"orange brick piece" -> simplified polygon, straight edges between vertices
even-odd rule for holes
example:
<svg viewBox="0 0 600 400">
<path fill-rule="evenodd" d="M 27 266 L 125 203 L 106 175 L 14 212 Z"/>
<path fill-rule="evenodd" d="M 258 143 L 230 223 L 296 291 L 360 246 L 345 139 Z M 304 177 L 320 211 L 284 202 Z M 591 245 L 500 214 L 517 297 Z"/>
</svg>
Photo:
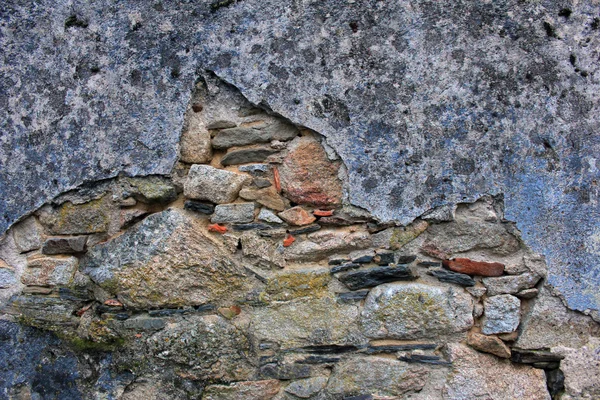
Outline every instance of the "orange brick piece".
<svg viewBox="0 0 600 400">
<path fill-rule="evenodd" d="M 104 305 L 115 307 L 122 307 L 123 305 L 121 302 L 115 299 L 109 299 L 104 302 Z"/>
<path fill-rule="evenodd" d="M 295 242 L 296 239 L 292 235 L 288 233 L 285 238 L 283 242 L 283 246 L 286 247 L 288 247 Z"/>
<path fill-rule="evenodd" d="M 333 215 L 333 210 L 314 210 L 313 215 L 319 217 L 328 217 Z"/>
<path fill-rule="evenodd" d="M 222 234 L 226 233 L 228 229 L 224 226 L 219 224 L 212 224 L 208 226 L 208 231 L 210 232 L 214 232 Z"/>
<path fill-rule="evenodd" d="M 455 259 L 443 261 L 443 266 L 453 271 L 465 274 L 474 275 L 493 277 L 501 276 L 503 274 L 505 266 L 503 264 L 495 262 L 493 263 L 476 261 L 466 258 L 455 258 Z"/>
</svg>

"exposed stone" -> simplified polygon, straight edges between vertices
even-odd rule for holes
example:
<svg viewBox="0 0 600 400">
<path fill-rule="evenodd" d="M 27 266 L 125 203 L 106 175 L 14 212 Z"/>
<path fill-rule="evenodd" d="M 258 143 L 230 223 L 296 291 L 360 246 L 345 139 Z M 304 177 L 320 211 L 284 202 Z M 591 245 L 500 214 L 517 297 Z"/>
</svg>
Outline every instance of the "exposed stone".
<svg viewBox="0 0 600 400">
<path fill-rule="evenodd" d="M 272 182 L 267 179 L 261 178 L 254 178 L 253 180 L 253 184 L 260 189 L 270 187 L 272 186 Z"/>
<path fill-rule="evenodd" d="M 298 204 L 307 204 L 318 206 L 336 205 L 341 202 L 342 186 L 338 178 L 339 163 L 329 161 L 322 146 L 316 140 L 306 137 L 301 137 L 293 140 L 288 147 L 288 153 L 282 164 L 278 169 L 281 181 L 281 187 L 288 199 Z"/>
<path fill-rule="evenodd" d="M 473 304 L 470 296 L 459 289 L 452 287 L 440 287 L 416 283 L 390 283 L 375 287 L 370 291 L 361 314 L 361 325 L 364 333 L 367 337 L 377 339 L 394 339 L 409 340 L 414 339 L 459 337 L 473 326 Z"/>
<path fill-rule="evenodd" d="M 550 351 L 538 350 L 525 350 L 517 348 L 513 348 L 512 356 L 511 357 L 511 361 L 515 363 L 528 364 L 549 363 L 557 363 L 564 359 L 564 356 Z"/>
<path fill-rule="evenodd" d="M 43 245 L 42 249 L 42 253 L 47 255 L 80 253 L 86 251 L 87 236 L 74 236 L 70 237 L 51 237 L 46 240 Z"/>
<path fill-rule="evenodd" d="M 243 188 L 239 193 L 240 197 L 246 200 L 252 200 L 256 201 L 260 204 L 277 211 L 283 211 L 285 208 L 285 204 L 283 200 L 273 186 L 265 188 L 259 189 L 255 189 L 248 187 Z"/>
<path fill-rule="evenodd" d="M 596 337 L 590 337 L 588 342 L 583 346 L 579 348 L 559 347 L 552 349 L 560 353 L 564 358 L 560 364 L 560 369 L 564 374 L 565 395 L 561 398 L 570 399 L 595 399 L 600 398 L 600 338 Z"/>
<path fill-rule="evenodd" d="M 339 301 L 340 301 L 344 303 L 351 303 L 362 300 L 366 298 L 369 292 L 369 290 L 363 290 L 359 291 L 356 291 L 340 293 L 337 294 Z"/>
<path fill-rule="evenodd" d="M 222 129 L 232 128 L 236 127 L 236 123 L 232 122 L 233 121 L 222 120 L 218 120 L 207 124 L 206 127 L 207 130 L 211 130 Z"/>
<path fill-rule="evenodd" d="M 526 273 L 519 275 L 506 276 L 491 278 L 484 278 L 482 281 L 486 287 L 488 296 L 494 296 L 500 294 L 515 294 L 525 289 L 533 288 L 541 278 L 539 275 L 532 273 Z"/>
<path fill-rule="evenodd" d="M 473 314 L 474 318 L 479 318 L 483 315 L 484 311 L 483 305 L 479 302 L 474 305 L 474 307 Z"/>
<path fill-rule="evenodd" d="M 126 319 L 128 320 L 122 324 L 124 328 L 136 331 L 148 331 L 152 332 L 162 330 L 166 325 L 166 320 L 164 319 L 141 315 Z"/>
<path fill-rule="evenodd" d="M 478 249 L 486 249 L 494 254 L 507 255 L 519 250 L 519 241 L 507 229 L 504 224 L 498 223 L 494 212 L 489 210 L 487 202 L 481 201 L 469 206 L 459 206 L 456 212 L 456 221 L 447 223 L 432 225 L 429 230 L 429 236 L 426 243 L 442 249 L 450 255 Z M 487 215 L 491 212 L 491 216 Z"/>
<path fill-rule="evenodd" d="M 247 176 L 219 169 L 206 165 L 200 165 L 194 164 L 191 167 L 184 185 L 184 195 L 188 198 L 199 200 L 207 200 L 213 203 L 221 204 L 222 203 L 229 203 L 235 200 L 242 187 L 250 178 Z"/>
<path fill-rule="evenodd" d="M 278 343 L 282 350 L 310 345 L 339 344 L 352 344 L 361 343 L 365 341 L 360 333 L 356 322 L 359 314 L 357 307 L 352 304 L 339 304 L 334 298 L 326 297 L 303 299 L 297 299 L 287 302 L 276 302 L 266 307 L 258 307 L 250 311 L 251 327 L 253 334 L 257 340 Z"/>
<path fill-rule="evenodd" d="M 33 256 L 28 259 L 28 266 L 21 278 L 22 283 L 26 285 L 41 286 L 47 286 L 66 285 L 70 284 L 78 265 L 78 259 L 72 256 L 60 257 Z"/>
<path fill-rule="evenodd" d="M 553 296 L 548 289 L 543 287 L 535 300 L 532 309 L 524 316 L 520 333 L 516 346 L 523 349 L 551 348 L 555 346 L 562 346 L 574 348 L 579 348 L 587 343 L 589 336 L 600 336 L 600 326 L 588 317 L 565 308 L 560 298 Z"/>
<path fill-rule="evenodd" d="M 370 343 L 366 351 L 367 354 L 392 353 L 411 351 L 418 350 L 434 350 L 439 346 L 434 343 L 403 343 L 399 341 L 386 340 L 384 341 L 374 341 Z"/>
<path fill-rule="evenodd" d="M 235 382 L 230 385 L 208 385 L 203 393 L 202 400 L 268 400 L 277 395 L 280 389 L 280 382 L 277 380 L 264 380 L 260 381 L 255 381 Z"/>
<path fill-rule="evenodd" d="M 447 345 L 449 358 L 452 363 L 452 370 L 448 377 L 442 393 L 444 399 L 460 400 L 465 399 L 486 399 L 501 400 L 506 399 L 507 394 L 524 399 L 541 400 L 550 400 L 546 386 L 546 380 L 543 370 L 533 368 L 523 365 L 516 365 L 504 360 L 499 359 L 491 355 L 479 353 L 462 344 L 451 343 Z"/>
<path fill-rule="evenodd" d="M 443 260 L 443 266 L 453 271 L 465 274 L 474 275 L 494 277 L 503 275 L 504 269 L 504 264 L 494 262 L 492 263 L 472 260 L 465 258 L 457 258 L 450 260 Z"/>
<path fill-rule="evenodd" d="M 373 261 L 374 257 L 374 252 L 371 250 L 359 250 L 350 253 L 349 256 L 352 262 L 362 264 L 370 263 Z"/>
<path fill-rule="evenodd" d="M 318 224 L 313 224 L 301 228 L 295 229 L 291 229 L 289 232 L 290 234 L 295 235 L 308 234 L 314 232 L 315 232 L 321 229 L 321 226 Z"/>
<path fill-rule="evenodd" d="M 213 204 L 192 200 L 186 200 L 184 204 L 184 209 L 192 211 L 197 212 L 208 215 L 212 214 L 214 211 L 215 206 Z"/>
<path fill-rule="evenodd" d="M 374 258 L 373 261 L 379 265 L 382 266 L 388 265 L 395 262 L 395 254 L 386 250 L 376 250 L 376 253 Z"/>
<path fill-rule="evenodd" d="M 151 215 L 139 224 L 114 239 L 91 248 L 81 261 L 81 270 L 89 275 L 94 282 L 109 292 L 116 295 L 128 308 L 139 309 L 177 307 L 184 305 L 200 305 L 220 299 L 232 301 L 245 290 L 247 280 L 244 273 L 208 235 L 200 220 L 195 219 L 187 213 L 172 208 L 162 212 Z"/>
<path fill-rule="evenodd" d="M 269 279 L 266 286 L 264 300 L 269 301 L 288 301 L 296 298 L 305 297 L 325 297 L 327 286 L 331 278 L 328 270 L 324 269 L 309 269 L 307 270 L 296 270 L 280 273 Z"/>
<path fill-rule="evenodd" d="M 309 378 L 291 382 L 285 389 L 286 392 L 300 398 L 307 399 L 317 394 L 324 389 L 327 384 L 329 378 L 320 376 L 318 377 Z"/>
<path fill-rule="evenodd" d="M 4 312 L 21 317 L 28 325 L 52 331 L 59 332 L 64 335 L 68 333 L 72 333 L 74 328 L 78 325 L 79 320 L 75 315 L 76 308 L 74 304 L 61 299 L 52 297 L 26 295 L 28 296 L 17 296 L 11 299 L 8 307 L 3 310 Z"/>
<path fill-rule="evenodd" d="M 505 345 L 503 341 L 498 338 L 494 336 L 488 336 L 480 334 L 475 332 L 471 332 L 468 336 L 467 341 L 468 344 L 475 349 L 483 352 L 490 353 L 502 358 L 511 358 L 511 351 L 509 347 Z"/>
<path fill-rule="evenodd" d="M 213 216 L 211 218 L 211 222 L 216 223 L 248 223 L 254 221 L 254 203 L 233 203 L 229 204 L 220 204 L 216 206 Z"/>
<path fill-rule="evenodd" d="M 42 209 L 39 215 L 40 222 L 44 225 L 50 234 L 58 235 L 98 233 L 107 231 L 109 227 L 110 210 L 107 202 L 104 197 L 81 204 L 74 204 L 70 202 L 66 202 L 57 207 L 49 206 Z"/>
<path fill-rule="evenodd" d="M 8 288 L 16 284 L 17 280 L 14 269 L 7 264 L 4 260 L 0 259 L 0 289 Z"/>
<path fill-rule="evenodd" d="M 119 224 L 121 229 L 125 229 L 132 225 L 140 220 L 149 213 L 147 210 L 135 208 L 128 208 L 119 211 Z M 90 247 L 107 238 L 102 234 L 98 234 L 89 238 L 87 243 Z M 102 239 L 100 235 L 104 236 Z"/>
<path fill-rule="evenodd" d="M 353 269 L 357 269 L 361 267 L 361 265 L 356 263 L 349 262 L 344 264 L 334 266 L 330 271 L 331 274 L 337 274 L 335 273 L 345 272 Z"/>
<path fill-rule="evenodd" d="M 537 296 L 539 292 L 537 288 L 531 288 L 533 289 L 528 289 L 522 290 L 514 295 L 522 299 L 531 299 Z"/>
<path fill-rule="evenodd" d="M 300 206 L 293 207 L 278 214 L 285 222 L 298 226 L 307 225 L 313 223 L 316 219 L 313 215 L 309 214 L 304 208 Z"/>
<path fill-rule="evenodd" d="M 255 233 L 249 232 L 244 234 L 240 237 L 242 248 L 242 254 L 258 263 L 258 266 L 268 267 L 266 268 L 274 267 L 283 268 L 285 265 L 285 260 L 283 256 L 283 249 L 270 239 L 259 237 Z"/>
<path fill-rule="evenodd" d="M 397 266 L 392 266 L 376 267 L 368 269 L 349 272 L 343 275 L 339 276 L 339 280 L 352 290 L 356 290 L 375 286 L 390 282 L 399 281 L 406 281 L 415 280 L 416 278 L 408 267 L 401 265 Z"/>
<path fill-rule="evenodd" d="M 425 232 L 429 226 L 427 222 L 419 220 L 405 227 L 395 228 L 389 228 L 377 233 L 373 235 L 373 244 L 378 247 L 388 249 L 392 249 L 396 250 L 401 248 L 415 239 Z"/>
<path fill-rule="evenodd" d="M 186 366 L 197 375 L 197 379 L 230 381 L 235 380 L 245 380 L 250 378 L 252 368 L 246 355 L 249 345 L 245 336 L 225 319 L 216 315 L 199 316 L 190 314 L 185 320 L 177 324 L 167 324 L 164 329 L 149 338 L 148 343 L 151 352 L 162 359 L 177 363 Z"/>
<path fill-rule="evenodd" d="M 427 273 L 437 278 L 440 282 L 454 283 L 463 286 L 474 286 L 476 282 L 468 275 L 450 271 L 443 269 L 432 268 L 434 269 L 429 269 Z"/>
<path fill-rule="evenodd" d="M 489 297 L 484 300 L 484 316 L 482 328 L 482 332 L 487 335 L 501 333 L 509 333 L 516 330 L 520 322 L 520 300 L 512 295 L 496 295 L 498 296 Z"/>
<path fill-rule="evenodd" d="M 296 261 L 316 261 L 324 258 L 330 255 L 345 251 L 367 248 L 371 246 L 370 235 L 365 231 L 350 232 L 326 230 L 321 230 L 308 235 L 308 240 L 298 242 L 287 248 L 284 254 L 286 259 Z"/>
<path fill-rule="evenodd" d="M 243 127 L 224 129 L 216 134 L 212 141 L 213 147 L 217 149 L 223 149 L 237 146 L 241 146 L 260 143 L 267 143 L 273 140 L 280 140 L 285 141 L 293 139 L 299 132 L 295 126 L 281 122 L 275 122 L 263 128 L 247 127 Z"/>
<path fill-rule="evenodd" d="M 269 378 L 283 380 L 289 380 L 300 379 L 310 377 L 311 373 L 311 369 L 309 365 L 293 364 L 268 363 L 260 367 L 259 376 L 262 378 Z"/>
<path fill-rule="evenodd" d="M 258 215 L 257 220 L 273 224 L 282 224 L 283 222 L 274 212 L 268 209 L 264 208 L 262 208 Z"/>
<path fill-rule="evenodd" d="M 271 169 L 271 166 L 268 164 L 251 164 L 247 165 L 243 165 L 238 167 L 239 172 L 247 172 L 254 176 L 263 176 L 268 173 Z"/>
<path fill-rule="evenodd" d="M 477 298 L 479 298 L 486 294 L 487 290 L 485 287 L 481 286 L 476 286 L 474 287 L 466 287 L 465 290 L 471 294 L 473 296 Z"/>
<path fill-rule="evenodd" d="M 451 364 L 447 361 L 446 361 L 439 356 L 435 355 L 420 354 L 410 353 L 404 353 L 400 352 L 402 353 L 398 353 L 398 359 L 405 362 L 410 363 L 415 363 L 435 365 L 443 365 L 445 366 Z"/>
<path fill-rule="evenodd" d="M 564 373 L 559 369 L 552 369 L 554 370 L 545 371 L 546 373 L 547 385 L 550 396 L 553 398 L 557 397 L 560 393 L 564 391 L 565 387 L 564 383 L 565 379 Z"/>
<path fill-rule="evenodd" d="M 367 393 L 376 396 L 401 396 L 413 392 L 418 392 L 424 387 L 427 381 L 428 374 L 427 370 L 421 367 L 411 366 L 403 362 L 380 358 L 354 358 L 336 365 L 329 379 L 327 386 L 327 392 L 335 396 L 346 398 L 353 396 Z"/>
<path fill-rule="evenodd" d="M 126 178 L 123 182 L 129 185 L 129 193 L 139 202 L 151 204 L 166 204 L 175 200 L 177 196 L 177 192 L 175 187 L 168 179 L 155 176 L 150 177 L 136 178 Z"/>
<path fill-rule="evenodd" d="M 249 163 L 262 162 L 266 160 L 270 156 L 278 152 L 277 150 L 273 149 L 269 146 L 263 145 L 254 145 L 256 146 L 244 147 L 234 147 L 228 150 L 221 160 L 221 164 L 225 166 Z"/>
<path fill-rule="evenodd" d="M 34 217 L 30 217 L 15 225 L 12 229 L 12 232 L 15 244 L 21 253 L 39 249 L 42 244 L 41 233 L 42 235 L 42 229 Z"/>
<path fill-rule="evenodd" d="M 196 164 L 208 163 L 212 157 L 211 135 L 208 131 L 209 128 L 203 126 L 202 117 L 198 116 L 197 114 L 188 112 L 186 124 L 182 133 L 180 140 L 180 160 L 185 163 Z"/>
<path fill-rule="evenodd" d="M 266 230 L 271 228 L 271 226 L 266 224 L 260 223 L 247 223 L 243 224 L 237 224 L 233 225 L 233 230 L 236 231 L 241 231 L 260 230 Z"/>
</svg>

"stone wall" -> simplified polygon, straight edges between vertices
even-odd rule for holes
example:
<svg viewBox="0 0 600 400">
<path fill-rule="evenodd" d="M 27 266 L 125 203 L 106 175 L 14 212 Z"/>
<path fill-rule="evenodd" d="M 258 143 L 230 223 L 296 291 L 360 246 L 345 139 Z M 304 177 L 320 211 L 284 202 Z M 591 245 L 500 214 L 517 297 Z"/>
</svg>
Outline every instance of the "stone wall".
<svg viewBox="0 0 600 400">
<path fill-rule="evenodd" d="M 475 201 L 433 208 L 406 225 L 387 222 L 350 203 L 350 180 L 346 165 L 322 135 L 248 102 L 237 90 L 209 73 L 198 78 L 186 112 L 178 149 L 179 159 L 170 174 L 141 177 L 122 176 L 88 183 L 54 198 L 8 230 L 0 245 L 0 301 L 3 306 L 0 353 L 9 362 L 0 368 L 0 394 L 11 399 L 57 398 L 156 399 L 350 399 L 597 398 L 600 394 L 599 378 L 600 325 L 589 316 L 569 310 L 548 282 L 546 260 L 526 246 L 514 221 L 505 219 L 503 196 L 482 196 Z"/>
</svg>

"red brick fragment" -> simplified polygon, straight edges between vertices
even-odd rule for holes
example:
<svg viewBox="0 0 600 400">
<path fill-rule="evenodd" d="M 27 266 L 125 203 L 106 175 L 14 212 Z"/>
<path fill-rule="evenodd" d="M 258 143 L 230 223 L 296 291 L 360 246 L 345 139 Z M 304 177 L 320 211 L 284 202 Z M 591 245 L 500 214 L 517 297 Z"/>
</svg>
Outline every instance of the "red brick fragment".
<svg viewBox="0 0 600 400">
<path fill-rule="evenodd" d="M 230 309 L 235 315 L 239 315 L 241 313 L 241 309 L 238 305 L 234 305 L 230 307 Z"/>
<path fill-rule="evenodd" d="M 77 316 L 81 316 L 87 311 L 91 308 L 93 303 L 91 303 L 83 307 L 79 310 L 76 312 Z"/>
<path fill-rule="evenodd" d="M 501 276 L 504 271 L 505 265 L 500 263 L 494 262 L 493 263 L 471 260 L 467 258 L 457 258 L 450 260 L 443 260 L 443 266 L 453 271 L 466 274 L 493 277 Z"/>
<path fill-rule="evenodd" d="M 321 217 L 328 217 L 333 215 L 333 210 L 314 210 L 313 213 L 314 216 Z"/>
<path fill-rule="evenodd" d="M 224 226 L 219 224 L 212 224 L 208 226 L 208 231 L 211 232 L 215 232 L 217 233 L 222 234 L 226 233 L 228 229 Z"/>
<path fill-rule="evenodd" d="M 290 246 L 294 243 L 296 239 L 292 235 L 288 233 L 285 238 L 283 242 L 283 246 L 285 247 L 289 247 Z"/>
<path fill-rule="evenodd" d="M 115 307 L 122 307 L 123 305 L 121 302 L 115 299 L 109 299 L 104 302 L 104 305 Z"/>
</svg>

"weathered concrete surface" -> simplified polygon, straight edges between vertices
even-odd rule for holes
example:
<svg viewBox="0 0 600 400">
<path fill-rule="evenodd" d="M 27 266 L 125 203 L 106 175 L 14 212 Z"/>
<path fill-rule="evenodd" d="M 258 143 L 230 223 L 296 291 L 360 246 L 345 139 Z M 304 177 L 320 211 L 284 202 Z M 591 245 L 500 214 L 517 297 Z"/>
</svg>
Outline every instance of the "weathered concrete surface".
<svg viewBox="0 0 600 400">
<path fill-rule="evenodd" d="M 330 0 L 315 2 L 256 0 L 212 3 L 123 1 L 117 6 L 109 1 L 39 1 L 36 5 L 10 0 L 0 10 L 0 46 L 2 53 L 0 95 L 0 231 L 50 198 L 85 181 L 115 176 L 120 172 L 136 175 L 169 173 L 177 155 L 177 144 L 196 71 L 208 69 L 239 88 L 246 97 L 323 134 L 348 167 L 351 201 L 384 220 L 406 222 L 438 205 L 474 200 L 486 193 L 505 193 L 506 217 L 516 222 L 528 245 L 547 256 L 550 267 L 549 282 L 559 288 L 573 309 L 600 309 L 600 271 L 596 267 L 600 254 L 600 223 L 597 155 L 600 151 L 597 50 L 600 46 L 600 32 L 594 22 L 599 10 L 594 1 L 577 3 L 500 1 L 488 2 L 423 1 L 379 2 Z M 558 16 L 564 6 L 573 12 L 568 16 Z"/>
</svg>

